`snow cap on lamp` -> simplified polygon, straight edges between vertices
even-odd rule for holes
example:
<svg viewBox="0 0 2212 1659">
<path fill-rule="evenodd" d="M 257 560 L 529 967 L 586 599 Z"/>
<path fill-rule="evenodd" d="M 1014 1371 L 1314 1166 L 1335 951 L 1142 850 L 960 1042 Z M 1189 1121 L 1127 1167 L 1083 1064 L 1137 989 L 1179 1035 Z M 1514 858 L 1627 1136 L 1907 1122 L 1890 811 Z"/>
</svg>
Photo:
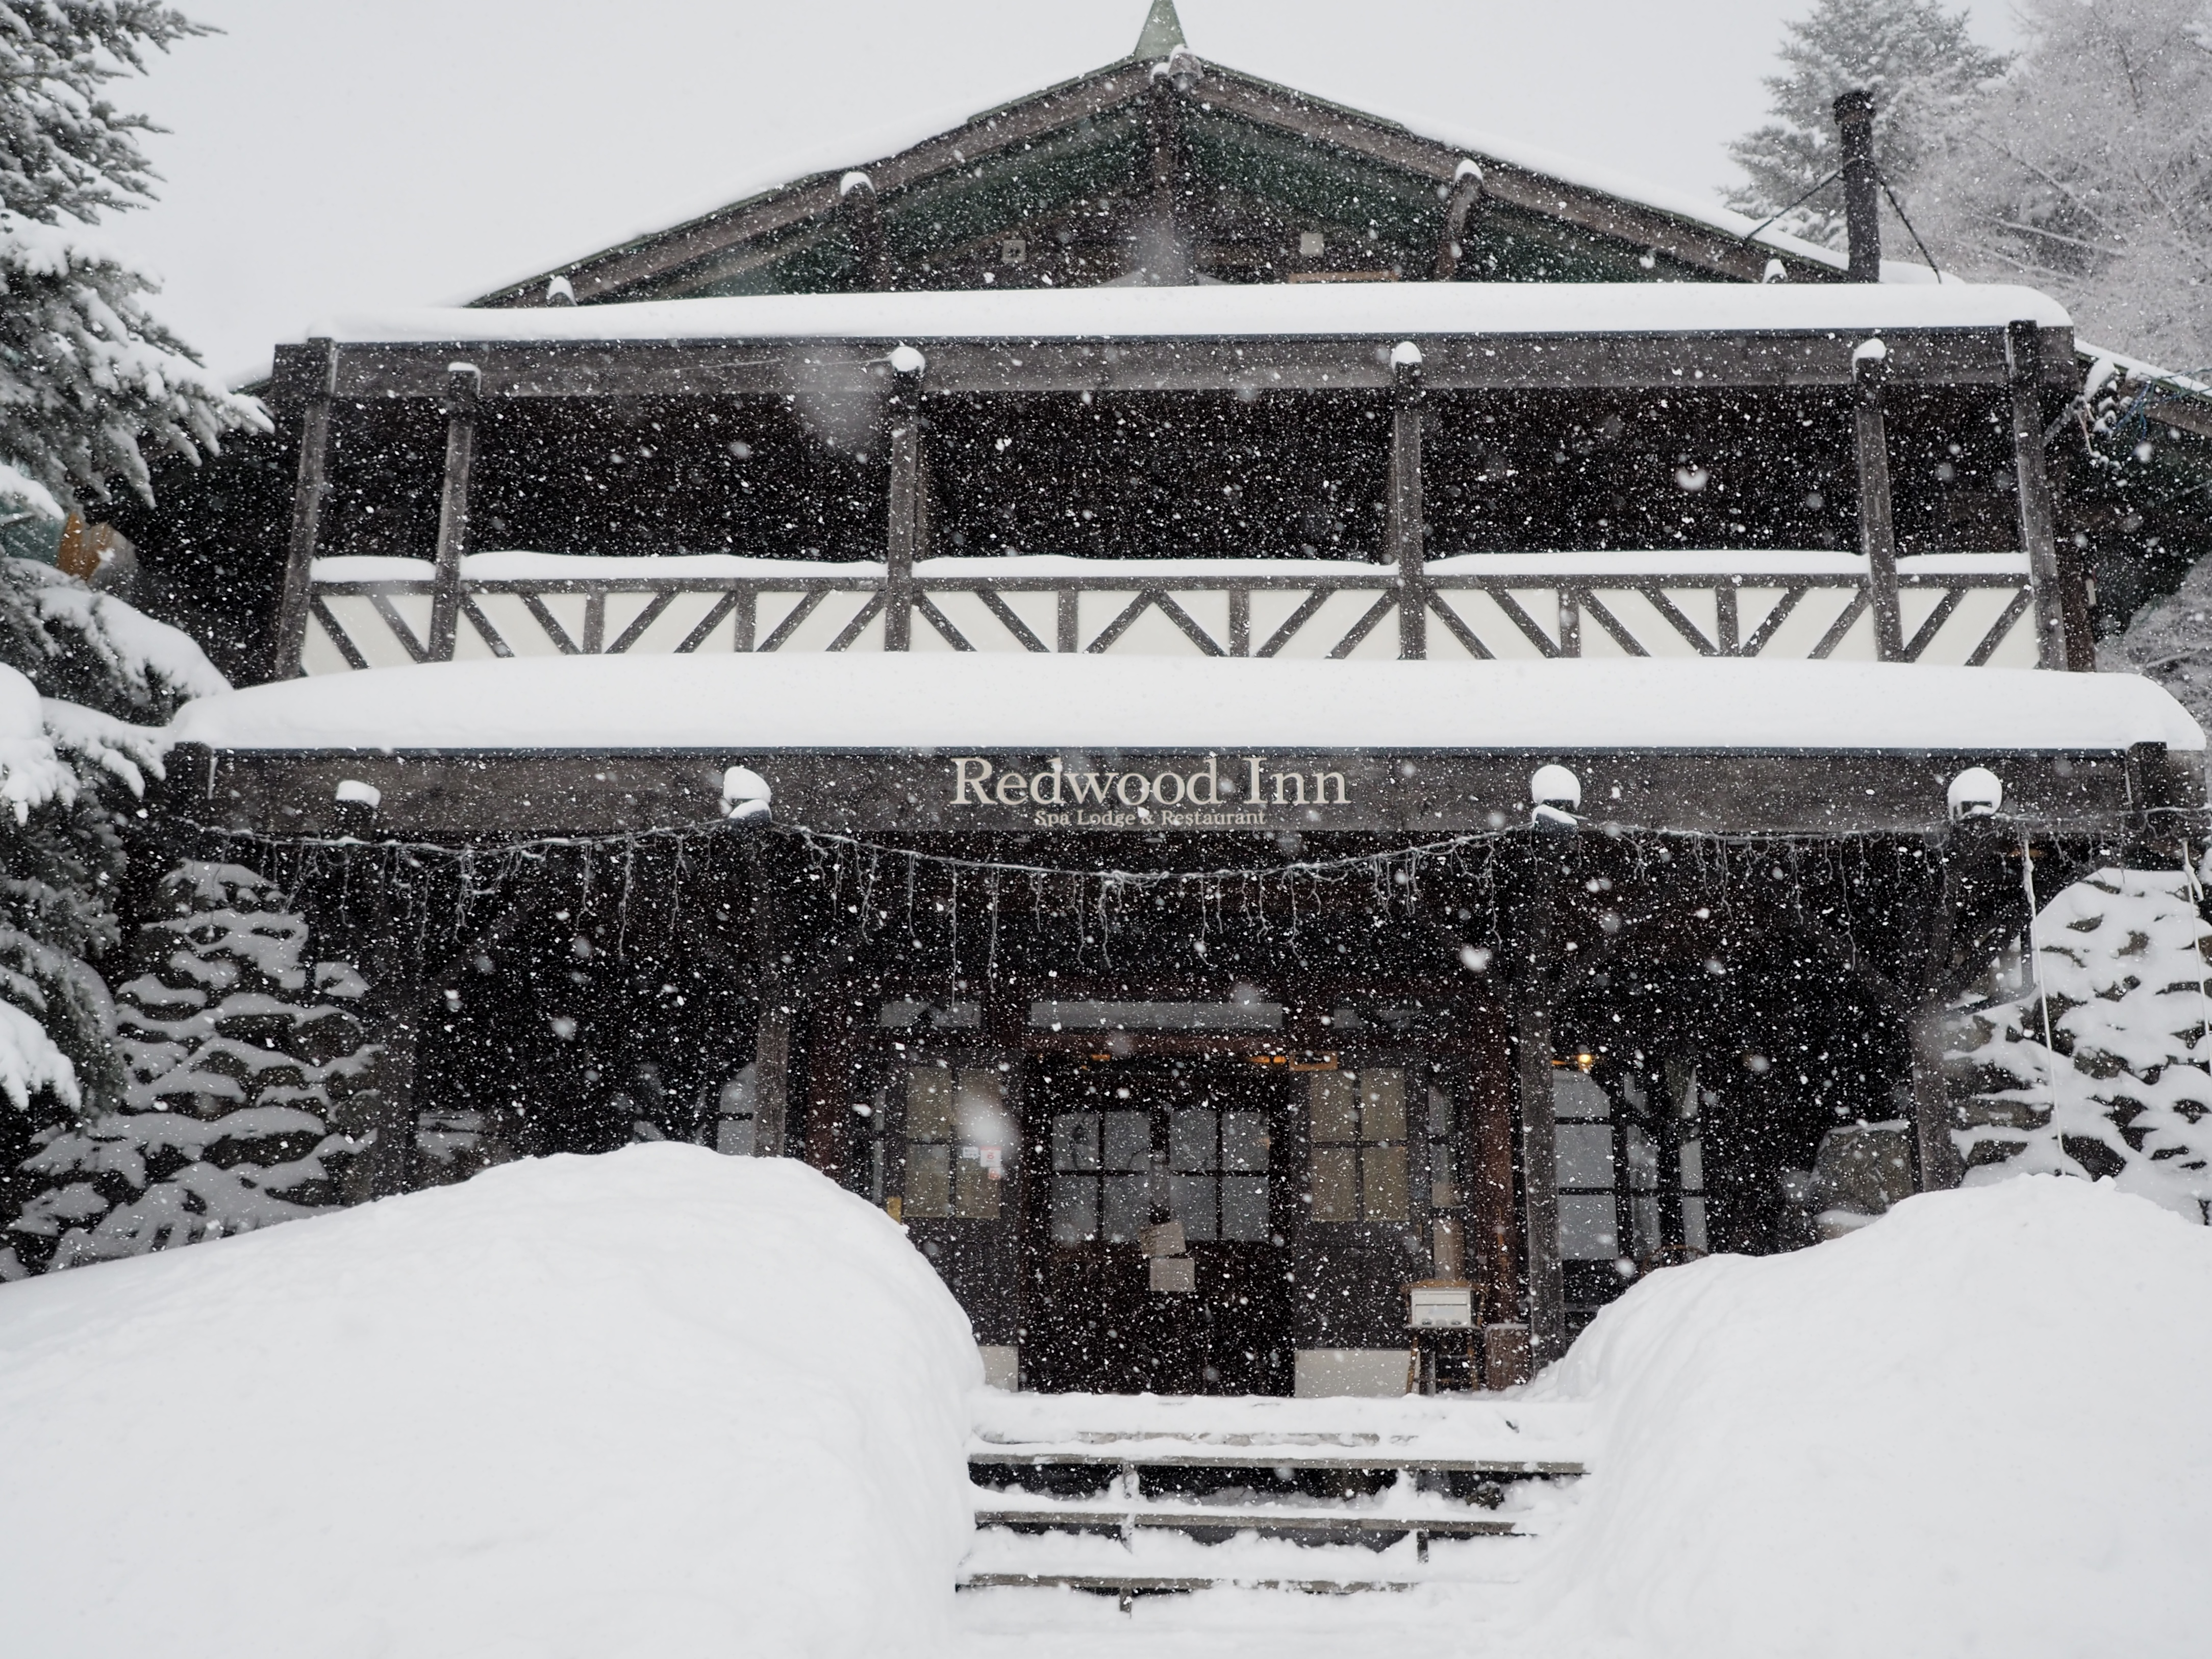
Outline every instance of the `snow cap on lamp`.
<svg viewBox="0 0 2212 1659">
<path fill-rule="evenodd" d="M 1963 770 L 1952 780 L 1946 793 L 1949 819 L 1954 823 L 1965 818 L 1994 817 L 2002 810 L 2004 787 L 1997 775 L 1986 768 L 1974 767 Z"/>
<path fill-rule="evenodd" d="M 1571 828 L 1577 822 L 1574 815 L 1582 800 L 1582 786 L 1575 772 L 1559 763 L 1548 763 L 1538 769 L 1529 779 L 1529 795 L 1532 805 L 1532 823 Z"/>
<path fill-rule="evenodd" d="M 772 817 L 772 789 L 766 781 L 750 769 L 741 765 L 727 768 L 724 775 L 721 794 L 721 809 L 724 817 L 733 824 L 764 822 Z"/>
</svg>

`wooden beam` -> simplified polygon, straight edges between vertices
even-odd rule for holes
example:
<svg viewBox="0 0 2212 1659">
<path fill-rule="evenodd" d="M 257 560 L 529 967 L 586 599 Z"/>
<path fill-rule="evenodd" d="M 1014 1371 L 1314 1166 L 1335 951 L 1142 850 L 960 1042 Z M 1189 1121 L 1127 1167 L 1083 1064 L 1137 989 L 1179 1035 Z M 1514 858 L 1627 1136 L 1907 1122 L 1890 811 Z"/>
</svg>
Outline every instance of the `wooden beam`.
<svg viewBox="0 0 2212 1659">
<path fill-rule="evenodd" d="M 1837 280 L 1842 273 L 1765 245 L 1747 242 L 1718 229 L 1493 158 L 1483 157 L 1486 194 L 1499 202 L 1742 281 L 1759 282 L 1769 258 L 1782 258 L 1801 280 Z M 1295 135 L 1322 149 L 1335 148 L 1440 184 L 1454 183 L 1464 150 L 1418 137 L 1402 127 L 1336 106 L 1322 104 L 1278 86 L 1210 67 L 1196 94 L 1211 108 Z"/>
<path fill-rule="evenodd" d="M 453 659 L 462 592 L 461 570 L 468 539 L 470 488 L 478 414 L 480 373 L 473 364 L 456 362 L 448 366 L 447 399 L 447 436 L 434 572 L 433 601 L 427 651 L 431 661 L 448 661 Z"/>
<path fill-rule="evenodd" d="M 485 398 L 786 397 L 805 390 L 830 392 L 880 389 L 888 373 L 879 354 L 896 340 L 854 337 L 836 340 L 461 341 L 347 345 L 336 365 L 336 396 L 347 400 L 445 397 L 447 363 L 463 353 L 481 369 Z M 933 395 L 1035 392 L 1387 391 L 1395 384 L 1389 356 L 1395 337 L 937 339 L 916 338 L 929 356 L 929 389 Z M 1813 331 L 1790 333 L 1437 335 L 1420 339 L 1428 391 L 1706 391 L 1853 386 L 1852 336 Z M 1888 384 L 2006 386 L 2013 382 L 2003 331 L 1962 328 L 1887 331 Z M 2038 359 L 2052 386 L 2071 385 L 2071 331 L 2055 328 L 2044 335 Z M 296 373 L 292 347 L 279 360 Z"/>
<path fill-rule="evenodd" d="M 289 366 L 296 372 L 306 368 L 313 374 L 303 412 L 301 444 L 296 474 L 287 561 L 269 670 L 271 680 L 296 677 L 301 666 L 323 505 L 328 489 L 329 453 L 339 355 L 336 343 L 328 338 L 312 339 Z"/>
<path fill-rule="evenodd" d="M 800 179 L 499 291 L 479 303 L 502 307 L 533 303 L 550 274 L 567 274 L 580 302 L 616 298 L 626 289 L 676 275 L 754 240 L 832 217 L 836 210 L 842 169 Z M 1148 65 L 1119 65 L 974 118 L 954 130 L 865 167 L 880 193 L 889 195 L 945 173 L 970 169 L 990 157 L 1020 149 L 1048 132 L 1108 113 L 1143 96 L 1149 84 Z"/>
<path fill-rule="evenodd" d="M 1874 339 L 1859 349 L 1867 355 L 1855 357 L 1856 381 L 1853 403 L 1859 535 L 1862 552 L 1868 562 L 1868 580 L 1878 658 L 1885 662 L 1902 660 L 1905 653 L 1896 564 L 1896 551 L 1882 395 L 1887 350 L 1875 351 L 1881 343 Z"/>
<path fill-rule="evenodd" d="M 1428 589 L 1425 575 L 1423 477 L 1423 404 L 1421 352 L 1411 342 L 1403 342 L 1393 349 L 1392 438 L 1384 555 L 1396 565 L 1401 657 L 1403 660 L 1425 658 Z"/>
<path fill-rule="evenodd" d="M 910 649 L 915 596 L 914 562 L 925 553 L 926 514 L 924 509 L 921 398 L 926 362 L 919 352 L 904 346 L 893 354 L 897 385 L 888 407 L 890 489 L 887 523 L 884 649 L 899 653 Z"/>
<path fill-rule="evenodd" d="M 2045 465 L 2041 396 L 2042 344 L 2040 332 L 2033 322 L 2023 319 L 2009 324 L 2005 334 L 2014 457 L 2016 512 L 2021 548 L 2028 556 L 2034 589 L 2039 667 L 2091 669 L 2094 661 L 2070 661 L 2064 625 L 2064 606 L 2056 547 L 2055 519 Z"/>
<path fill-rule="evenodd" d="M 781 1158 L 787 1155 L 792 1023 L 791 1011 L 779 1005 L 772 1005 L 763 1012 L 757 1029 L 755 1060 L 756 1079 L 755 1157 Z"/>
<path fill-rule="evenodd" d="M 1553 1090 L 1553 1034 L 1549 1000 L 1555 981 L 1550 970 L 1552 886 L 1556 850 L 1539 843 L 1534 848 L 1513 980 L 1518 1146 L 1521 1176 L 1521 1214 L 1525 1271 L 1525 1304 L 1534 1364 L 1539 1368 L 1559 1358 L 1566 1346 L 1563 1273 L 1559 1253 L 1556 1127 Z"/>
</svg>

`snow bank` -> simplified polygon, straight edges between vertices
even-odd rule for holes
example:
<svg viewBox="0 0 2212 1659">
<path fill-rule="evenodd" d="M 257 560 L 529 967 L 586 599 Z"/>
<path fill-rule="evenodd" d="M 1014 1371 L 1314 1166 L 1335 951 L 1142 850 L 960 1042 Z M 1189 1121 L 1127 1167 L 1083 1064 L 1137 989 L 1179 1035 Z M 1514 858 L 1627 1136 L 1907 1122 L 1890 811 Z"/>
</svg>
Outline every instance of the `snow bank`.
<svg viewBox="0 0 2212 1659">
<path fill-rule="evenodd" d="M 925 1261 L 887 1218 L 794 1161 L 738 1159 L 667 1144 L 497 1168 L 468 1182 L 170 1254 L 0 1287 L 0 1593 L 11 1653 L 502 1659 L 878 1655 L 937 1648 L 968 1533 L 965 1395 L 981 1378 L 967 1322 Z"/>
<path fill-rule="evenodd" d="M 2120 750 L 2143 740 L 2201 751 L 2205 735 L 2165 690 L 2138 677 L 1896 665 L 1726 660 L 1300 661 L 976 653 L 735 654 L 520 659 L 356 671 L 242 690 L 185 704 L 167 728 L 173 739 L 225 749 L 706 749 L 709 750 L 1111 747 L 1219 749 L 1254 746 L 1458 750 Z"/>
<path fill-rule="evenodd" d="M 420 308 L 325 319 L 307 332 L 348 343 L 738 338 L 996 339 L 1477 335 L 1480 334 L 1877 330 L 2003 325 L 2015 318 L 2065 328 L 2071 319 L 2058 302 L 2031 289 L 1996 285 L 1646 283 L 1308 283 L 763 295 L 563 307 Z"/>
<path fill-rule="evenodd" d="M 1853 1236 L 1780 1258 L 1721 1257 L 1655 1275 L 1601 1315 L 1534 1397 L 1594 1399 L 1598 1443 L 1581 1510 L 1531 1591 L 1551 1613 L 1536 1633 L 1536 1653 L 1662 1659 L 1810 1659 L 1883 1653 L 2039 1659 L 2123 1654 L 2139 1659 L 2203 1653 L 2212 1623 L 2212 1417 L 2203 1399 L 2212 1357 L 2212 1235 L 2135 1198 L 2080 1181 L 2032 1176 L 1978 1190 L 1914 1197 Z"/>
</svg>

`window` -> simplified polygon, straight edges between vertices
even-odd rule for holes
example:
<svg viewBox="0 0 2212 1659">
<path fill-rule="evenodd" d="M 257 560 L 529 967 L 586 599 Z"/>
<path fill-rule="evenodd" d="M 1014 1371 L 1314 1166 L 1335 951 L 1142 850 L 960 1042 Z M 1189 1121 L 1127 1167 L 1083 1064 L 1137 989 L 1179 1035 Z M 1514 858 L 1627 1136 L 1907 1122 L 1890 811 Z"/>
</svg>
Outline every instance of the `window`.
<svg viewBox="0 0 2212 1659">
<path fill-rule="evenodd" d="M 1394 1067 L 1313 1073 L 1310 1094 L 1311 1156 L 1311 1217 L 1320 1222 L 1403 1222 L 1408 1219 L 1408 1168 L 1405 1071 Z"/>
<path fill-rule="evenodd" d="M 1201 1106 L 1176 1109 L 1170 1120 L 1170 1213 L 1183 1224 L 1187 1238 L 1195 1241 L 1266 1242 L 1270 1238 L 1268 1179 L 1270 1139 L 1266 1114 L 1257 1111 L 1223 1111 Z"/>
<path fill-rule="evenodd" d="M 994 1069 L 935 1067 L 911 1067 L 905 1072 L 906 1159 L 902 1218 L 998 1219 L 1006 1163 L 1014 1150 L 1015 1138 L 1006 1116 L 1003 1076 Z"/>
<path fill-rule="evenodd" d="M 1563 1261 L 1611 1261 L 1622 1255 L 1615 1188 L 1615 1152 L 1611 1102 L 1603 1088 L 1587 1073 L 1572 1066 L 1553 1067 L 1553 1098 L 1558 1170 L 1559 1254 Z"/>
<path fill-rule="evenodd" d="M 1149 1177 L 1152 1163 L 1150 1114 L 1143 1110 L 1060 1112 L 1052 1118 L 1051 1231 L 1054 1243 L 1077 1245 L 1103 1237 L 1110 1243 L 1129 1243 L 1150 1219 Z"/>
</svg>

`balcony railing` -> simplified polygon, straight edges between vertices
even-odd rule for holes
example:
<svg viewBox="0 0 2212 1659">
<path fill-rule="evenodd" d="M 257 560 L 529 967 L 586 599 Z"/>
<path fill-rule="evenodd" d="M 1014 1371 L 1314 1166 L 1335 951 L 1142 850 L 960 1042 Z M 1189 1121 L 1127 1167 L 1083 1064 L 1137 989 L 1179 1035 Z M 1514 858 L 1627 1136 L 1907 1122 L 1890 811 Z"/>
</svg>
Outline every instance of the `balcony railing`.
<svg viewBox="0 0 2212 1659">
<path fill-rule="evenodd" d="M 1097 561 L 1055 556 L 924 559 L 901 584 L 879 563 L 803 562 L 722 556 L 616 558 L 487 552 L 464 560 L 451 656 L 463 659 L 544 655 L 884 650 L 903 634 L 906 649 L 1243 657 L 1501 659 L 1640 657 L 1875 659 L 1881 654 L 1867 561 L 1838 552 L 1673 552 L 1465 556 L 1428 561 L 1411 584 L 1395 566 L 1337 562 Z M 2036 666 L 2033 586 L 2024 554 L 1930 555 L 1897 562 L 1898 660 L 1962 665 Z M 432 661 L 434 568 L 429 561 L 359 556 L 316 560 L 301 667 L 310 674 Z"/>
</svg>

